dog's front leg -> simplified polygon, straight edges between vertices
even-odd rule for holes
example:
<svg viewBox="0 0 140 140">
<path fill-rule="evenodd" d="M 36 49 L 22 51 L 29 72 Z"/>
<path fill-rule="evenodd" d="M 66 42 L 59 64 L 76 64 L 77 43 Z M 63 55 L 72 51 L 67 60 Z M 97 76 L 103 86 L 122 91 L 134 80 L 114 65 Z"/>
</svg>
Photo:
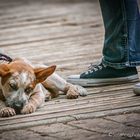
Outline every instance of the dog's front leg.
<svg viewBox="0 0 140 140">
<path fill-rule="evenodd" d="M 83 87 L 76 85 L 71 84 L 69 83 L 65 80 L 55 73 L 53 74 L 49 77 L 47 78 L 45 82 L 43 82 L 43 85 L 46 86 L 44 87 L 53 91 L 53 95 L 52 95 L 53 97 L 55 92 L 56 96 L 55 94 L 56 97 L 57 93 L 59 93 L 59 91 L 61 91 L 65 93 L 68 99 L 73 99 L 78 98 L 79 94 L 80 96 L 84 96 L 88 93 L 87 92 Z"/>
<path fill-rule="evenodd" d="M 16 115 L 16 113 L 14 109 L 10 107 L 7 107 L 4 101 L 0 100 L 0 117 L 8 117 Z"/>
<path fill-rule="evenodd" d="M 35 89 L 33 94 L 31 96 L 28 103 L 24 106 L 21 112 L 23 114 L 27 114 L 35 112 L 38 107 L 39 107 L 44 103 L 45 99 L 45 93 L 42 85 L 40 84 L 38 84 Z"/>
</svg>

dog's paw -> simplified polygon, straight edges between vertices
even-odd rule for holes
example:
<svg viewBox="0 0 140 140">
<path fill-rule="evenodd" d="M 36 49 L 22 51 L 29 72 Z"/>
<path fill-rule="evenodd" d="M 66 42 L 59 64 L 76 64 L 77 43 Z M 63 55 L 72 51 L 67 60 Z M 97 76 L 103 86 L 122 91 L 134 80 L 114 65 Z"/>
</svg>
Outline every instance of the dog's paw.
<svg viewBox="0 0 140 140">
<path fill-rule="evenodd" d="M 21 111 L 21 114 L 29 114 L 35 112 L 36 108 L 33 104 L 29 103 L 26 105 L 25 105 Z"/>
<path fill-rule="evenodd" d="M 16 115 L 16 113 L 14 109 L 9 107 L 5 107 L 1 109 L 0 112 L 0 117 L 8 117 Z"/>
<path fill-rule="evenodd" d="M 79 97 L 77 96 L 86 96 L 87 94 L 87 90 L 84 88 L 78 85 L 69 85 L 69 87 L 67 91 L 66 95 L 68 99 L 75 99 Z"/>
<path fill-rule="evenodd" d="M 74 85 L 74 87 L 77 93 L 81 96 L 87 96 L 87 90 L 81 86 L 77 85 Z"/>
<path fill-rule="evenodd" d="M 78 98 L 79 94 L 72 88 L 70 88 L 67 92 L 66 96 L 68 100 L 69 99 L 74 99 Z"/>
</svg>

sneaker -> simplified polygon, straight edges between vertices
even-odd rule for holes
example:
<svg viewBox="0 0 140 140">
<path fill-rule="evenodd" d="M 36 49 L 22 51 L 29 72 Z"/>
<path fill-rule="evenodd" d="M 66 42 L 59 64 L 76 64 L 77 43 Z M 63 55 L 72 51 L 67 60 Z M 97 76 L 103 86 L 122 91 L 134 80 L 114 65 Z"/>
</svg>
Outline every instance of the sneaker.
<svg viewBox="0 0 140 140">
<path fill-rule="evenodd" d="M 102 63 L 98 65 L 93 65 L 92 63 L 88 70 L 80 75 L 72 75 L 68 77 L 67 81 L 73 84 L 77 84 L 83 86 L 98 86 L 105 85 L 116 84 L 122 82 L 120 83 L 134 81 L 138 81 L 138 74 L 136 68 L 137 67 L 128 67 L 121 69 L 116 69 L 112 67 L 106 66 Z"/>
<path fill-rule="evenodd" d="M 138 83 L 134 85 L 133 90 L 136 95 L 140 95 L 140 83 Z"/>
</svg>

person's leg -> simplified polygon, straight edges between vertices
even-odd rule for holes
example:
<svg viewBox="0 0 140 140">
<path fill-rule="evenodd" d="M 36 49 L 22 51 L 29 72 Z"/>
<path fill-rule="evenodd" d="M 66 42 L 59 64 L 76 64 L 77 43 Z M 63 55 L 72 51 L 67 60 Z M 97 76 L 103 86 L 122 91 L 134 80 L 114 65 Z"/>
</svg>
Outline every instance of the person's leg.
<svg viewBox="0 0 140 140">
<path fill-rule="evenodd" d="M 107 61 L 107 62 L 114 64 L 115 67 L 119 67 L 115 64 L 125 62 L 127 58 L 126 59 L 127 51 L 127 43 L 126 45 L 127 39 L 127 27 L 126 23 L 124 19 L 125 18 L 123 14 L 126 14 L 123 12 L 125 12 L 123 4 L 124 4 L 123 0 L 100 0 L 100 6 L 101 8 L 104 25 L 105 31 L 104 41 L 103 54 L 103 60 Z"/>
<path fill-rule="evenodd" d="M 77 84 L 79 84 L 83 86 L 90 86 L 108 84 L 112 84 L 118 82 L 126 82 L 138 79 L 137 71 L 135 66 L 139 64 L 140 64 L 140 55 L 138 55 L 140 52 L 140 21 L 137 1 L 135 0 L 100 0 L 100 4 L 104 23 L 105 31 L 105 36 L 103 52 L 103 58 L 101 63 L 97 66 L 91 66 L 89 70 L 85 72 L 80 75 L 75 75 L 69 76 L 67 80 L 72 83 Z"/>
<path fill-rule="evenodd" d="M 140 17 L 139 10 L 137 2 L 137 0 L 113 0 L 115 1 L 107 0 L 100 0 L 100 2 L 103 18 L 105 30 L 105 38 L 103 52 L 103 63 L 108 66 L 119 68 L 130 66 L 132 67 L 140 64 Z"/>
</svg>

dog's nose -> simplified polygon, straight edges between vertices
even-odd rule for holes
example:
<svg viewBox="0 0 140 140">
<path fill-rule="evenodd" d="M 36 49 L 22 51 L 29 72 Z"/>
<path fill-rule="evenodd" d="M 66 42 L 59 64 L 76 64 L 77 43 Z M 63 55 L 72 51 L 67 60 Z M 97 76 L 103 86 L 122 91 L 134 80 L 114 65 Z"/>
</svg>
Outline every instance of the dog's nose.
<svg viewBox="0 0 140 140">
<path fill-rule="evenodd" d="M 13 104 L 13 108 L 18 112 L 20 112 L 21 108 L 22 109 L 26 102 L 25 100 L 21 100 L 23 101 L 18 101 L 14 103 Z"/>
</svg>

